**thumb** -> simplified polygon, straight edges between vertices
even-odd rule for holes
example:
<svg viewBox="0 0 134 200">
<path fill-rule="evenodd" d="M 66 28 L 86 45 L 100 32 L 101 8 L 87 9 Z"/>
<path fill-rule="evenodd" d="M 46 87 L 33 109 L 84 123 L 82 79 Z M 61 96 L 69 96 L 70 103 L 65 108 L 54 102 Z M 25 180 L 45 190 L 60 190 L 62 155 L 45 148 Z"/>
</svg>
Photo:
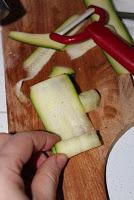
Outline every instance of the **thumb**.
<svg viewBox="0 0 134 200">
<path fill-rule="evenodd" d="M 35 177 L 33 178 L 32 185 L 32 191 L 33 199 L 35 200 L 39 199 L 40 200 L 48 199 L 46 200 L 54 200 L 56 197 L 56 192 L 58 184 L 59 178 L 61 171 L 65 165 L 67 161 L 67 157 L 63 154 L 58 154 L 53 156 L 52 156 L 47 159 L 40 167 L 37 171 Z"/>
</svg>

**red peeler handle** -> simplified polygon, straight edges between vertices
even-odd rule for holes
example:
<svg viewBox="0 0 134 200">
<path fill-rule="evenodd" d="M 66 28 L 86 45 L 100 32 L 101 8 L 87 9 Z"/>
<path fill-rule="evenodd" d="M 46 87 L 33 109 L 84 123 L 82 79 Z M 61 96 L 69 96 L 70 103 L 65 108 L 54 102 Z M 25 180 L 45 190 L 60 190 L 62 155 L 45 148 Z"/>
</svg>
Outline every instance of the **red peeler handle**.
<svg viewBox="0 0 134 200">
<path fill-rule="evenodd" d="M 115 33 L 114 33 L 108 28 L 104 26 L 106 24 L 107 20 L 107 12 L 103 9 L 99 7 L 94 6 L 90 6 L 91 8 L 95 8 L 95 13 L 100 15 L 100 17 L 98 21 L 94 22 L 86 27 L 86 28 L 82 33 L 74 35 L 75 36 L 62 36 L 58 34 L 54 33 L 52 33 L 50 34 L 50 38 L 58 42 L 66 44 L 69 44 L 81 42 L 90 38 L 92 38 L 98 46 L 99 46 L 110 55 L 127 69 L 130 73 L 134 74 L 134 47 L 133 47 L 125 41 L 125 40 Z"/>
</svg>

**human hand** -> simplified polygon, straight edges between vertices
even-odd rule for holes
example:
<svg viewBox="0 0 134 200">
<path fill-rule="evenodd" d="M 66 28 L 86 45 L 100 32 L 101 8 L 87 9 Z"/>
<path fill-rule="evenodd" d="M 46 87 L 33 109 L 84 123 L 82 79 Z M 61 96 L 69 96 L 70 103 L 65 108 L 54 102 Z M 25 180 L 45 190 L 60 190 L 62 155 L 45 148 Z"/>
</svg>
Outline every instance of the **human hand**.
<svg viewBox="0 0 134 200">
<path fill-rule="evenodd" d="M 35 132 L 22 133 L 18 133 L 14 135 L 6 134 L 0 134 L 0 200 L 28 200 L 29 198 L 25 193 L 25 189 L 23 180 L 21 176 L 22 171 L 24 166 L 29 160 L 34 153 L 41 151 L 46 151 L 50 150 L 53 145 L 59 140 L 59 137 L 51 134 L 40 131 L 39 132 L 35 131 Z M 32 200 L 54 200 L 56 197 L 56 192 L 58 184 L 59 178 L 60 173 L 67 161 L 67 157 L 61 154 L 53 155 L 48 158 L 42 153 L 38 158 L 36 164 L 37 170 L 32 180 L 31 185 Z"/>
</svg>

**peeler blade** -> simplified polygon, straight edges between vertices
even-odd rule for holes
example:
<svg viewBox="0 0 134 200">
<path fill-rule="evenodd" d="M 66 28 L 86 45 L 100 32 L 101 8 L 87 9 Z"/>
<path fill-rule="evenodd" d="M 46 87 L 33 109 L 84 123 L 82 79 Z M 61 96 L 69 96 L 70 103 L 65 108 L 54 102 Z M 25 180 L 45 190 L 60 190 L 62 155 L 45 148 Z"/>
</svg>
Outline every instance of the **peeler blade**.
<svg viewBox="0 0 134 200">
<path fill-rule="evenodd" d="M 79 17 L 65 27 L 64 26 L 64 30 L 59 32 L 60 35 L 64 35 L 66 33 L 79 24 L 83 21 L 88 17 L 94 13 L 95 9 L 94 8 L 90 8 L 88 9 L 81 15 L 79 16 L 81 17 Z"/>
</svg>

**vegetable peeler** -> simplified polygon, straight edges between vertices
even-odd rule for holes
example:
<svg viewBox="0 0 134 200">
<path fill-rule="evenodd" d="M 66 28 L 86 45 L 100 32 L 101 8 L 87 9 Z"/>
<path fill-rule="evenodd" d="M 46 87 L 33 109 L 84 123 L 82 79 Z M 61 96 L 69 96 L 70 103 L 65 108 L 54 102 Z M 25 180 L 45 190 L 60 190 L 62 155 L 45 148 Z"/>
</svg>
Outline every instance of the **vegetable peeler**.
<svg viewBox="0 0 134 200">
<path fill-rule="evenodd" d="M 50 36 L 51 39 L 64 44 L 70 44 L 77 43 L 90 39 L 90 38 L 94 40 L 94 42 L 110 55 L 121 64 L 132 74 L 134 74 L 134 47 L 132 46 L 126 41 L 116 33 L 111 30 L 107 27 L 106 27 L 109 17 L 108 13 L 103 9 L 99 7 L 92 5 L 90 5 L 88 10 L 90 9 L 94 9 L 94 14 L 100 15 L 99 16 L 99 20 L 92 23 L 87 26 L 84 30 L 84 31 L 78 34 L 71 36 L 67 36 L 60 34 L 55 33 L 51 33 Z M 71 25 L 69 30 L 69 28 L 68 27 L 68 32 L 72 27 Z"/>
</svg>

